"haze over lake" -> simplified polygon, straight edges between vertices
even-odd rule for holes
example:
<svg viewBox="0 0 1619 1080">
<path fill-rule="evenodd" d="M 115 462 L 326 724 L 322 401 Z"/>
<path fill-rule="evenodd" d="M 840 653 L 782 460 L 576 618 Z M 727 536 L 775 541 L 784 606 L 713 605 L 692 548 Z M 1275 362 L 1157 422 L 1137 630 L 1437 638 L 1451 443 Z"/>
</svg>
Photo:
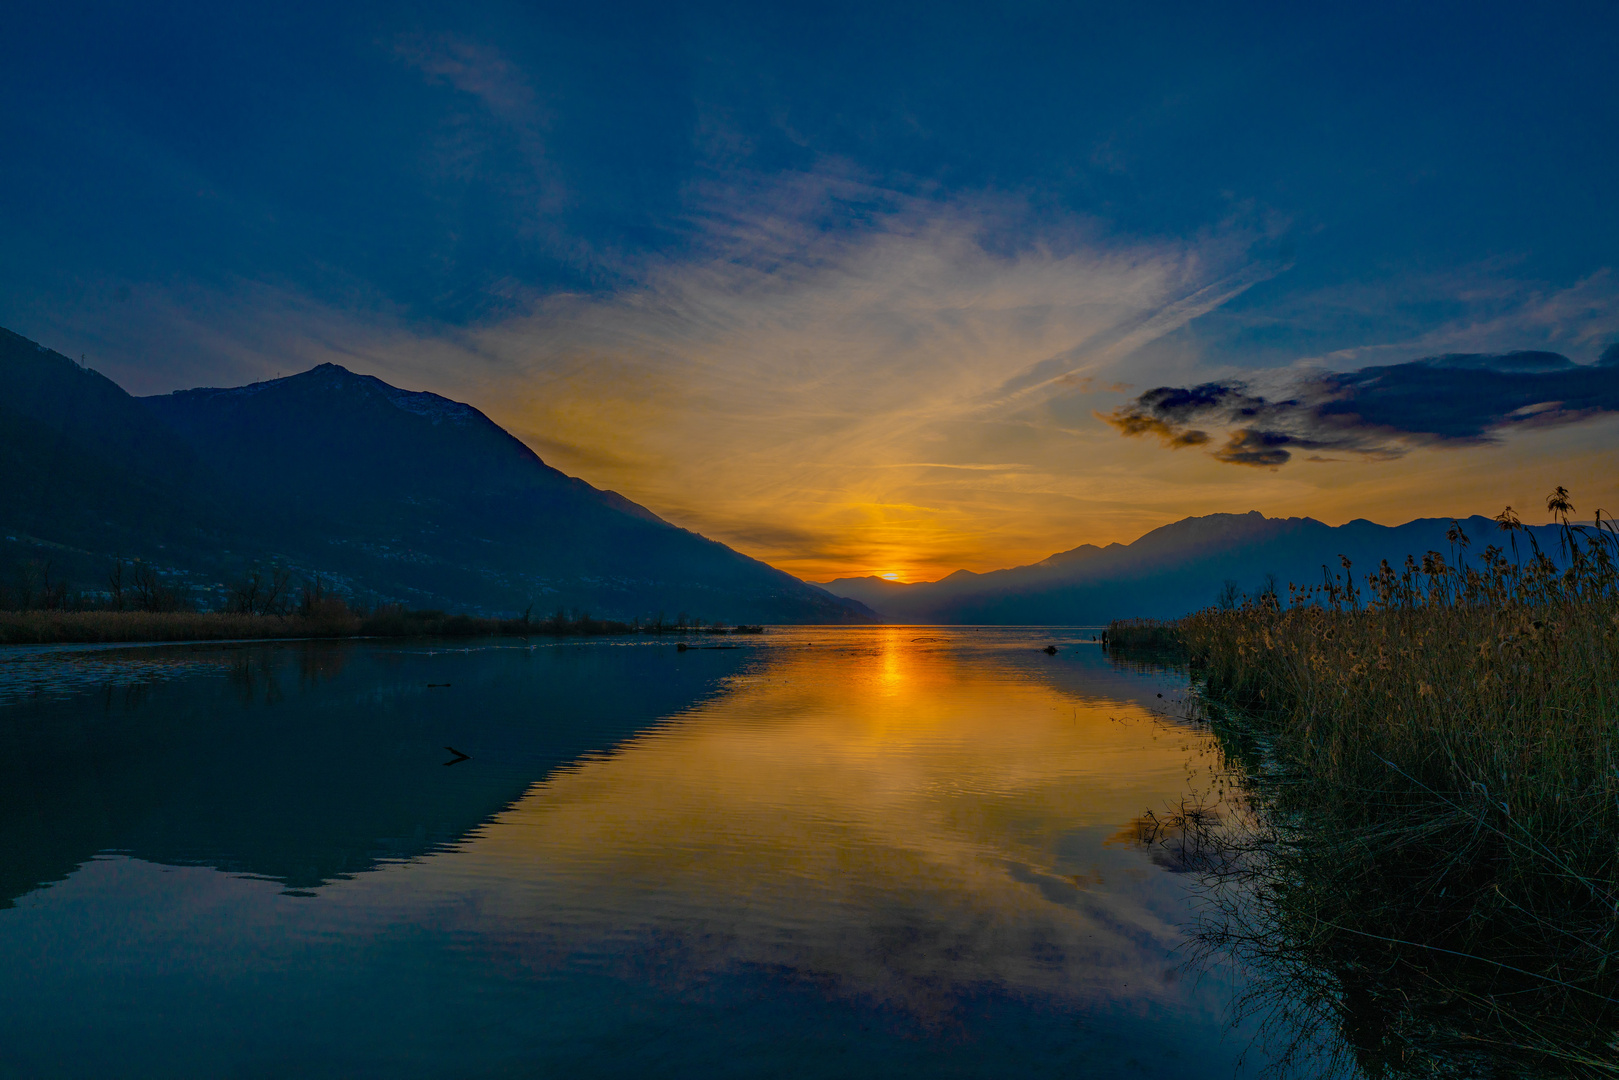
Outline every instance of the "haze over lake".
<svg viewBox="0 0 1619 1080">
<path fill-rule="evenodd" d="M 1136 819 L 1212 788 L 1219 761 L 1205 732 L 1174 719 L 1182 679 L 1115 666 L 1084 630 L 879 627 L 778 629 L 738 647 L 679 649 L 663 642 L 296 643 L 9 652 L 0 661 L 0 835 L 22 856 L 0 880 L 0 1071 L 20 1075 L 534 1075 L 1022 1075 L 1049 1069 L 1074 1074 L 1226 1078 L 1264 1065 L 1246 1030 L 1227 1031 L 1231 974 L 1187 969 L 1184 946 L 1196 893 L 1189 876 L 1136 842 Z"/>
</svg>

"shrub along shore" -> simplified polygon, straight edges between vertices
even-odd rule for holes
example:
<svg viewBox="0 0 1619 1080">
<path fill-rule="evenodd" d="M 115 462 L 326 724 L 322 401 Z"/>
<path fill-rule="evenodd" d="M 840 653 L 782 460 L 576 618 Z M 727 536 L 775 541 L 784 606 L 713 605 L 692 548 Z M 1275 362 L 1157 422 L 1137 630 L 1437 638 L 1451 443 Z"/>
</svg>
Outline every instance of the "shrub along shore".
<svg viewBox="0 0 1619 1080">
<path fill-rule="evenodd" d="M 277 638 L 556 636 L 711 633 L 758 633 L 761 627 L 629 622 L 594 619 L 587 615 L 570 617 L 559 614 L 544 620 L 483 618 L 437 611 L 414 611 L 388 607 L 362 615 L 330 601 L 309 611 L 280 614 L 170 611 L 0 611 L 0 645 L 268 639 Z"/>
<path fill-rule="evenodd" d="M 1254 967 L 1277 989 L 1276 1007 L 1309 1001 L 1370 1075 L 1619 1075 L 1619 538 L 1599 513 L 1595 527 L 1571 526 L 1568 494 L 1559 488 L 1547 504 L 1563 523 L 1560 552 L 1540 551 L 1509 509 L 1500 516 L 1497 542 L 1475 557 L 1459 525 L 1451 530 L 1452 549 L 1396 569 L 1385 563 L 1358 584 L 1347 562 L 1318 586 L 1265 595 L 1171 623 L 1119 622 L 1108 631 L 1114 649 L 1175 649 L 1190 666 L 1195 690 L 1238 782 L 1220 817 L 1191 813 L 1172 823 L 1219 855 L 1204 862 L 1207 883 L 1222 895 L 1203 941 Z"/>
</svg>

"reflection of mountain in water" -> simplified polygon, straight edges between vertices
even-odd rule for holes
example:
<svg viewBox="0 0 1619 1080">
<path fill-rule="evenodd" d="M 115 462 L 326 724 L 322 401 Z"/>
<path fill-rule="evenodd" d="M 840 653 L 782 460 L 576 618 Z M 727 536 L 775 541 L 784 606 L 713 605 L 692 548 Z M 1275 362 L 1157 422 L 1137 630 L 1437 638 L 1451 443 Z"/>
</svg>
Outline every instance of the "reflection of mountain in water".
<svg viewBox="0 0 1619 1080">
<path fill-rule="evenodd" d="M 1121 993 L 1160 1005 L 1185 1000 L 1172 970 L 1183 885 L 1147 868 L 1137 844 L 1109 844 L 1120 823 L 1179 794 L 1206 736 L 1151 719 L 1160 692 L 1185 683 L 1115 670 L 1097 645 L 1062 634 L 1056 656 L 1042 651 L 1052 636 L 965 631 L 947 640 L 916 641 L 911 627 L 825 633 L 813 646 L 779 645 L 675 724 L 550 778 L 503 814 L 453 864 L 366 882 L 373 895 L 393 887 L 422 904 L 438 871 L 451 871 L 439 907 L 473 880 L 493 883 L 456 931 L 496 945 L 488 951 L 516 970 L 552 970 L 560 957 L 581 955 L 678 996 L 739 971 L 790 973 L 829 999 L 878 1003 L 890 1018 L 936 1032 L 961 1022 L 975 1000 L 1009 991 L 1089 1009 Z"/>
<path fill-rule="evenodd" d="M 448 650 L 325 643 L 184 647 L 122 651 L 128 668 L 172 669 L 177 653 L 214 673 L 175 679 L 128 679 L 56 699 L 44 694 L 0 710 L 0 907 L 46 882 L 60 880 L 97 852 L 117 849 L 156 863 L 207 866 L 266 877 L 300 890 L 456 843 L 561 765 L 598 752 L 707 696 L 750 650 L 696 651 L 677 655 L 673 645 L 494 647 Z M 107 664 L 106 652 L 62 658 L 65 678 L 85 663 Z M 472 757 L 448 768 L 448 745 Z"/>
</svg>

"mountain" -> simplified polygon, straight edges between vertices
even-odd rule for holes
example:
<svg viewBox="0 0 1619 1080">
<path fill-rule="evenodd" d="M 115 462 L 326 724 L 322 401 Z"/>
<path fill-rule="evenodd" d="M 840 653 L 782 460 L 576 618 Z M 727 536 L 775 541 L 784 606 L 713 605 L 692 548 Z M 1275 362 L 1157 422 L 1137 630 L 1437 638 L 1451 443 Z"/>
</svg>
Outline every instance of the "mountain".
<svg viewBox="0 0 1619 1080">
<path fill-rule="evenodd" d="M 205 539 L 208 512 L 191 494 L 210 472 L 197 454 L 139 403 L 110 380 L 24 338 L 0 328 L 0 477 L 0 527 L 74 546 L 97 545 L 118 551 Z"/>
<path fill-rule="evenodd" d="M 1419 519 L 1394 528 L 1359 519 L 1334 528 L 1311 518 L 1272 519 L 1253 512 L 1190 517 L 1151 531 L 1130 544 L 1083 545 L 1031 565 L 980 574 L 962 570 L 934 582 L 904 584 L 873 577 L 838 579 L 823 584 L 832 593 L 861 601 L 892 622 L 1001 625 L 1099 625 L 1118 617 L 1174 618 L 1211 605 L 1228 579 L 1246 594 L 1264 589 L 1269 574 L 1284 593 L 1289 582 L 1310 586 L 1323 581 L 1323 568 L 1341 574 L 1340 556 L 1350 558 L 1358 583 L 1384 559 L 1400 567 L 1408 554 L 1420 560 L 1431 549 L 1453 561 L 1452 546 L 1446 537 L 1451 519 Z M 1476 515 L 1460 522 L 1475 554 L 1491 543 L 1505 544 L 1494 521 Z M 1541 547 L 1554 552 L 1558 543 L 1549 526 L 1535 529 Z"/>
<path fill-rule="evenodd" d="M 94 588 L 115 556 L 145 557 L 208 599 L 252 564 L 283 563 L 299 578 L 321 574 L 359 599 L 495 613 L 579 608 L 601 617 L 689 616 L 738 622 L 865 621 L 869 611 L 672 523 L 631 501 L 557 471 L 476 409 L 433 394 L 407 391 L 329 363 L 290 377 L 229 389 L 196 389 L 137 400 L 106 378 L 15 334 L 0 330 L 0 468 L 11 482 L 0 486 L 0 557 L 49 559 L 57 576 Z"/>
</svg>

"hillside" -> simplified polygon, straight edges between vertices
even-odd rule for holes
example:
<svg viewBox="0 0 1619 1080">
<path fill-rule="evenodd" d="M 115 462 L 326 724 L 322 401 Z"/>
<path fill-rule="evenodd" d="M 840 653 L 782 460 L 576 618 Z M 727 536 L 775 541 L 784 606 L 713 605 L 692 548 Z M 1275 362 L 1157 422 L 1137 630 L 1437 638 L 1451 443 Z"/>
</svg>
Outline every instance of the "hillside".
<svg viewBox="0 0 1619 1080">
<path fill-rule="evenodd" d="M 863 608 L 664 520 L 642 506 L 557 471 L 476 409 L 432 394 L 407 391 L 334 365 L 240 388 L 191 390 L 137 400 L 103 377 L 14 334 L 0 337 L 0 466 L 12 481 L 0 496 L 1 559 L 50 561 L 55 574 L 85 588 L 97 588 L 114 556 L 141 557 L 161 566 L 205 600 L 219 600 L 222 585 L 253 564 L 284 564 L 299 578 L 319 573 L 363 601 L 505 613 L 580 608 L 605 617 L 695 616 L 728 621 L 817 622 L 865 619 Z"/>
<path fill-rule="evenodd" d="M 206 544 L 217 538 L 218 525 L 209 502 L 194 497 L 199 487 L 208 483 L 210 472 L 192 449 L 112 381 L 9 331 L 0 328 L 0 477 L 0 527 L 75 547 L 96 546 L 116 551 L 163 545 Z"/>
</svg>

